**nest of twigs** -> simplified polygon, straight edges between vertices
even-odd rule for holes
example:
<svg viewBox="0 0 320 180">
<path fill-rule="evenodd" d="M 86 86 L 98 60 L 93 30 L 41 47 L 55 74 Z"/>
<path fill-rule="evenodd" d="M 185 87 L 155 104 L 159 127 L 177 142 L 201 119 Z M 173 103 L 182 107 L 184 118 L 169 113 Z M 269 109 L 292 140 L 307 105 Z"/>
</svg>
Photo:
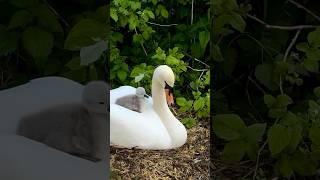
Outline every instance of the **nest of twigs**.
<svg viewBox="0 0 320 180">
<path fill-rule="evenodd" d="M 200 123 L 188 130 L 188 139 L 185 145 L 175 150 L 157 151 L 122 149 L 111 147 L 111 157 L 110 162 L 112 174 L 111 179 L 209 179 L 209 148 L 210 144 L 209 137 L 209 130 L 208 123 Z"/>
</svg>

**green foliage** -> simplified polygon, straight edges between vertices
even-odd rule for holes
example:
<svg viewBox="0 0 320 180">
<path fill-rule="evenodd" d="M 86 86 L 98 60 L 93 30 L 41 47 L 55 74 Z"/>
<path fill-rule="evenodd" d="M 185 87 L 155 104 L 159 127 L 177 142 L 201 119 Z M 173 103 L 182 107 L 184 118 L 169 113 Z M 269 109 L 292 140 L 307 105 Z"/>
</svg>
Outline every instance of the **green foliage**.
<svg viewBox="0 0 320 180">
<path fill-rule="evenodd" d="M 108 16 L 108 10 L 107 6 L 96 6 L 94 1 L 89 2 L 91 9 L 83 5 L 77 4 L 72 4 L 82 8 L 79 10 L 76 9 L 69 12 L 59 12 L 65 6 L 58 1 L 18 0 L 0 2 L 0 9 L 8 20 L 4 19 L 0 19 L 0 58 L 5 60 L 0 62 L 0 70 L 7 79 L 0 84 L 1 88 L 13 86 L 35 77 L 55 75 L 64 76 L 82 82 L 98 79 L 103 79 L 103 64 L 107 57 L 106 52 L 107 46 L 108 28 L 107 24 Z M 81 10 L 83 7 L 86 11 Z"/>
<path fill-rule="evenodd" d="M 298 8 L 291 8 L 292 4 L 278 1 L 269 1 L 265 5 L 252 4 L 248 1 L 224 0 L 213 1 L 212 7 L 214 11 L 212 15 L 213 21 L 211 37 L 212 45 L 212 57 L 215 62 L 215 88 L 213 92 L 213 110 L 215 114 L 212 124 L 215 135 L 224 145 L 220 150 L 222 160 L 234 162 L 252 160 L 253 168 L 258 167 L 253 179 L 260 179 L 261 176 L 267 179 L 277 176 L 289 178 L 293 176 L 298 177 L 315 175 L 320 167 L 320 99 L 319 77 L 320 45 L 320 28 L 302 29 L 297 39 L 293 41 L 295 34 L 290 31 L 266 27 L 252 18 L 247 18 L 246 14 L 254 14 L 268 24 L 291 26 L 299 24 L 320 24 L 312 18 L 306 21 L 301 20 L 301 15 L 310 17 L 307 13 Z M 247 171 L 242 175 L 252 176 Z M 307 8 L 313 3 L 305 3 Z M 187 104 L 183 99 L 183 104 Z"/>
<path fill-rule="evenodd" d="M 213 122 L 213 130 L 217 136 L 230 142 L 226 144 L 222 153 L 222 159 L 229 161 L 239 161 L 246 155 L 251 159 L 255 159 L 258 149 L 258 142 L 261 140 L 266 128 L 266 123 L 259 123 L 253 124 L 249 126 L 246 126 L 242 119 L 236 114 L 221 114 L 215 116 Z"/>
<path fill-rule="evenodd" d="M 146 89 L 147 93 L 151 93 L 151 82 L 154 69 L 159 65 L 164 64 L 170 66 L 175 74 L 175 81 L 174 94 L 176 101 L 178 114 L 182 114 L 179 118 L 187 128 L 191 128 L 197 124 L 201 118 L 208 118 L 210 110 L 210 93 L 209 88 L 210 80 L 209 53 L 208 49 L 210 40 L 209 21 L 207 11 L 210 7 L 205 3 L 208 1 L 200 1 L 195 4 L 195 15 L 191 24 L 190 16 L 186 13 L 191 7 L 190 3 L 170 1 L 172 2 L 165 2 L 153 0 L 144 1 L 128 0 L 116 0 L 111 2 L 110 13 L 112 25 L 110 44 L 110 78 L 113 86 L 129 85 L 135 87 L 142 86 Z M 203 7 L 208 8 L 203 11 Z"/>
</svg>

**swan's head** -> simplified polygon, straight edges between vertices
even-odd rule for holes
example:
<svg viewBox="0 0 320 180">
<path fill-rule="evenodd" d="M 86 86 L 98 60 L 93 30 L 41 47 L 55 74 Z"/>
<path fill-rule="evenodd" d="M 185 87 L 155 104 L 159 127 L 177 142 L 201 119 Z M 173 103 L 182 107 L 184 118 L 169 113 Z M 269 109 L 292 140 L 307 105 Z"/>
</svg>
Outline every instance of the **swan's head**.
<svg viewBox="0 0 320 180">
<path fill-rule="evenodd" d="M 89 83 L 84 87 L 83 95 L 82 96 L 84 105 L 88 110 L 90 112 L 102 114 L 106 114 L 107 112 L 107 92 L 109 87 L 108 86 L 105 82 L 101 81 L 93 81 Z"/>
<path fill-rule="evenodd" d="M 175 80 L 175 78 L 174 74 L 172 70 L 169 66 L 165 65 L 160 65 L 155 69 L 153 77 L 164 89 L 166 94 L 166 98 L 168 105 L 172 105 L 174 104 L 173 93 L 173 88 Z"/>
<path fill-rule="evenodd" d="M 144 98 L 144 97 L 148 98 L 148 95 L 146 93 L 144 88 L 142 87 L 138 87 L 136 90 L 136 96 L 140 98 Z"/>
</svg>

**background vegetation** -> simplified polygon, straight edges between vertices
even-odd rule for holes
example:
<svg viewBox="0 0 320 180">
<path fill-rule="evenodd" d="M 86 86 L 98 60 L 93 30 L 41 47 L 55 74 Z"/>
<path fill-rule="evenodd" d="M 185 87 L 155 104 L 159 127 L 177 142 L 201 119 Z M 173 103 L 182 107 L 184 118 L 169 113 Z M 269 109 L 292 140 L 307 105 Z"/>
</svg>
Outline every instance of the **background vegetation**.
<svg viewBox="0 0 320 180">
<path fill-rule="evenodd" d="M 154 70 L 158 65 L 165 64 L 169 65 L 174 71 L 176 79 L 174 96 L 175 94 L 179 114 L 183 114 L 183 123 L 189 128 L 195 125 L 199 119 L 209 117 L 210 101 L 210 92 L 209 88 L 210 76 L 209 55 L 210 25 L 210 8 L 209 1 L 203 0 L 195 2 L 190 0 L 186 1 L 181 1 L 147 0 L 143 1 L 131 0 L 112 0 L 110 11 L 111 20 L 110 67 L 110 78 L 113 88 L 122 85 L 130 85 L 135 87 L 142 86 L 146 88 L 148 94 L 150 94 L 152 74 Z"/>
<path fill-rule="evenodd" d="M 104 68 L 103 64 L 107 57 L 105 52 L 107 48 L 106 42 L 108 33 L 107 22 L 109 18 L 105 1 L 87 0 L 71 0 L 65 1 L 59 0 L 55 1 L 37 0 L 9 0 L 11 1 L 0 0 L 0 7 L 0 89 L 14 86 L 25 82 L 36 77 L 57 75 L 66 77 L 81 82 L 85 82 L 96 79 L 103 79 L 104 75 Z"/>
<path fill-rule="evenodd" d="M 227 177 L 250 179 L 270 179 L 274 177 L 283 177 L 295 179 L 303 179 L 307 176 L 316 177 L 320 164 L 320 110 L 319 66 L 320 54 L 320 34 L 319 1 L 268 0 L 260 1 L 251 0 L 247 1 L 241 0 L 213 0 L 211 6 L 213 10 L 212 39 L 212 49 L 215 65 L 212 69 L 214 76 L 212 82 L 214 89 L 212 100 L 212 108 L 215 115 L 213 119 L 213 129 L 216 136 L 213 157 L 213 168 L 212 173 L 216 178 Z"/>
</svg>

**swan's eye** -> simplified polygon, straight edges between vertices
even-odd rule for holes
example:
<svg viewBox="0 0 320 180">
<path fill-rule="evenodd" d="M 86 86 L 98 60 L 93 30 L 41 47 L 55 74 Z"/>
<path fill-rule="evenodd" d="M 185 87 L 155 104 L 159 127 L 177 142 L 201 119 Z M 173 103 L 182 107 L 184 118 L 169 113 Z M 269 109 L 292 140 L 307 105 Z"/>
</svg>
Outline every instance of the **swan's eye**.
<svg viewBox="0 0 320 180">
<path fill-rule="evenodd" d="M 99 102 L 100 105 L 104 105 L 106 103 L 102 102 Z"/>
<path fill-rule="evenodd" d="M 169 95 L 172 94 L 173 94 L 173 88 L 167 84 L 166 80 L 165 82 L 165 89 L 168 89 L 169 91 Z"/>
</svg>

